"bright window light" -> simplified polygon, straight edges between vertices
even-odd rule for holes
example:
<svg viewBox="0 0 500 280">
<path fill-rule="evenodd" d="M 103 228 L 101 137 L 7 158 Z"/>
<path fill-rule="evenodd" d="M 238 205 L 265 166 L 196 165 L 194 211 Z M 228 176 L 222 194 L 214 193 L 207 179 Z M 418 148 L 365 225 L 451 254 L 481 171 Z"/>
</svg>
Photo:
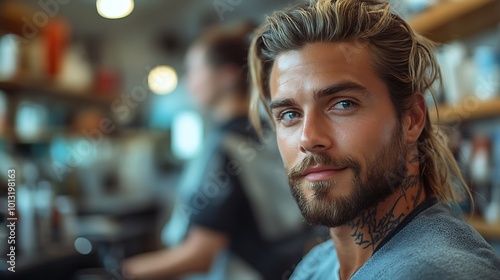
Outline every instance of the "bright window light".
<svg viewBox="0 0 500 280">
<path fill-rule="evenodd" d="M 134 0 L 97 0 L 96 3 L 97 10 L 100 15 L 105 18 L 114 19 L 122 18 L 127 16 L 133 11 L 134 7 Z"/>
<path fill-rule="evenodd" d="M 148 83 L 149 87 L 152 92 L 160 95 L 167 94 L 171 92 L 176 88 L 178 81 L 177 73 L 172 67 L 168 66 L 157 66 L 151 70 L 148 76 Z"/>
<path fill-rule="evenodd" d="M 172 130 L 172 152 L 177 158 L 185 160 L 194 157 L 198 152 L 201 147 L 203 139 L 203 121 L 200 115 L 194 112 L 187 111 L 179 114 L 173 119 Z"/>
</svg>

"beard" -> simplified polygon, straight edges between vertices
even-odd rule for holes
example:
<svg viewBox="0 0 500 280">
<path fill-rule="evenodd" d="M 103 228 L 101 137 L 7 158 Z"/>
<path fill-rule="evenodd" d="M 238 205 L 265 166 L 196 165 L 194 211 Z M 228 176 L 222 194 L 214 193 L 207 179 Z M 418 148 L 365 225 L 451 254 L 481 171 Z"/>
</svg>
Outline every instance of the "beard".
<svg viewBox="0 0 500 280">
<path fill-rule="evenodd" d="M 362 175 L 361 164 L 352 157 L 334 158 L 322 153 L 308 155 L 302 162 L 289 170 L 288 177 L 292 193 L 306 222 L 313 225 L 323 225 L 331 228 L 344 225 L 356 218 L 363 211 L 372 208 L 395 192 L 400 186 L 407 174 L 406 157 L 407 152 L 405 148 L 401 124 L 398 124 L 391 138 L 391 142 L 379 150 L 372 161 L 366 163 L 367 169 Z M 326 165 L 351 170 L 353 175 L 350 181 L 352 187 L 348 194 L 333 197 L 329 194 L 336 184 L 334 179 L 326 181 L 312 182 L 304 180 L 303 172 L 308 168 L 317 165 Z M 303 192 L 307 188 L 312 190 L 313 194 L 309 197 Z"/>
</svg>

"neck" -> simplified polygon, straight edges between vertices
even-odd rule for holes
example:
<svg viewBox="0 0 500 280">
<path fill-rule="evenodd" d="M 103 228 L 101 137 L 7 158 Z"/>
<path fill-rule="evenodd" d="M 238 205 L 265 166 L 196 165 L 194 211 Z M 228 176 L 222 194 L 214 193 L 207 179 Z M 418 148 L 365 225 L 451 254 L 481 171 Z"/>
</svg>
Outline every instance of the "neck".
<svg viewBox="0 0 500 280">
<path fill-rule="evenodd" d="M 371 209 L 364 210 L 360 215 L 344 226 L 330 229 L 330 233 L 334 242 L 339 259 L 340 265 L 340 279 L 348 279 L 370 258 L 381 241 L 386 237 L 419 205 L 426 199 L 424 188 L 417 175 L 408 175 L 403 181 L 400 187 L 394 193 Z"/>
</svg>

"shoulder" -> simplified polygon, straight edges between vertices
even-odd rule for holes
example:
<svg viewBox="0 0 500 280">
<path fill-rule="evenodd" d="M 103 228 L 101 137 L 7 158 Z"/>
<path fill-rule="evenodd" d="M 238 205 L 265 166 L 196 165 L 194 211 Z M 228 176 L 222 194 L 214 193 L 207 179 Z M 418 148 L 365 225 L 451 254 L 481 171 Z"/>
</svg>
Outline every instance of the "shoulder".
<svg viewBox="0 0 500 280">
<path fill-rule="evenodd" d="M 314 247 L 302 260 L 295 269 L 294 272 L 290 278 L 292 280 L 302 280 L 309 279 L 307 280 L 322 279 L 336 279 L 331 275 L 334 275 L 334 268 L 339 266 L 336 252 L 332 241 L 328 240 Z"/>
<path fill-rule="evenodd" d="M 391 278 L 406 279 L 500 279 L 500 258 L 483 238 L 461 218 L 444 205 L 436 204 L 421 213 L 378 251 L 372 257 L 359 272 L 360 274 L 369 273 L 381 276 L 390 276 Z"/>
</svg>

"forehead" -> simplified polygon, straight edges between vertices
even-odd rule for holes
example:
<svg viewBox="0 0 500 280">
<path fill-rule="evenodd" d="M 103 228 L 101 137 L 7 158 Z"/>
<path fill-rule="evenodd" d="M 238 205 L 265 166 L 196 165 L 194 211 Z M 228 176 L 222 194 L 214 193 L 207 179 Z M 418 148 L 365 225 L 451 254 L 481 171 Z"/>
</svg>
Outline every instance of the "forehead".
<svg viewBox="0 0 500 280">
<path fill-rule="evenodd" d="M 354 42 L 337 42 L 333 43 L 314 43 L 308 44 L 299 50 L 293 50 L 284 52 L 278 55 L 273 65 L 270 78 L 270 84 L 271 98 L 275 98 L 278 95 L 284 95 L 299 91 L 302 92 L 313 92 L 320 87 L 332 85 L 338 82 L 352 82 L 357 83 L 367 88 L 385 89 L 384 83 L 376 74 L 372 67 L 372 61 L 370 49 L 367 44 L 363 44 Z"/>
</svg>

